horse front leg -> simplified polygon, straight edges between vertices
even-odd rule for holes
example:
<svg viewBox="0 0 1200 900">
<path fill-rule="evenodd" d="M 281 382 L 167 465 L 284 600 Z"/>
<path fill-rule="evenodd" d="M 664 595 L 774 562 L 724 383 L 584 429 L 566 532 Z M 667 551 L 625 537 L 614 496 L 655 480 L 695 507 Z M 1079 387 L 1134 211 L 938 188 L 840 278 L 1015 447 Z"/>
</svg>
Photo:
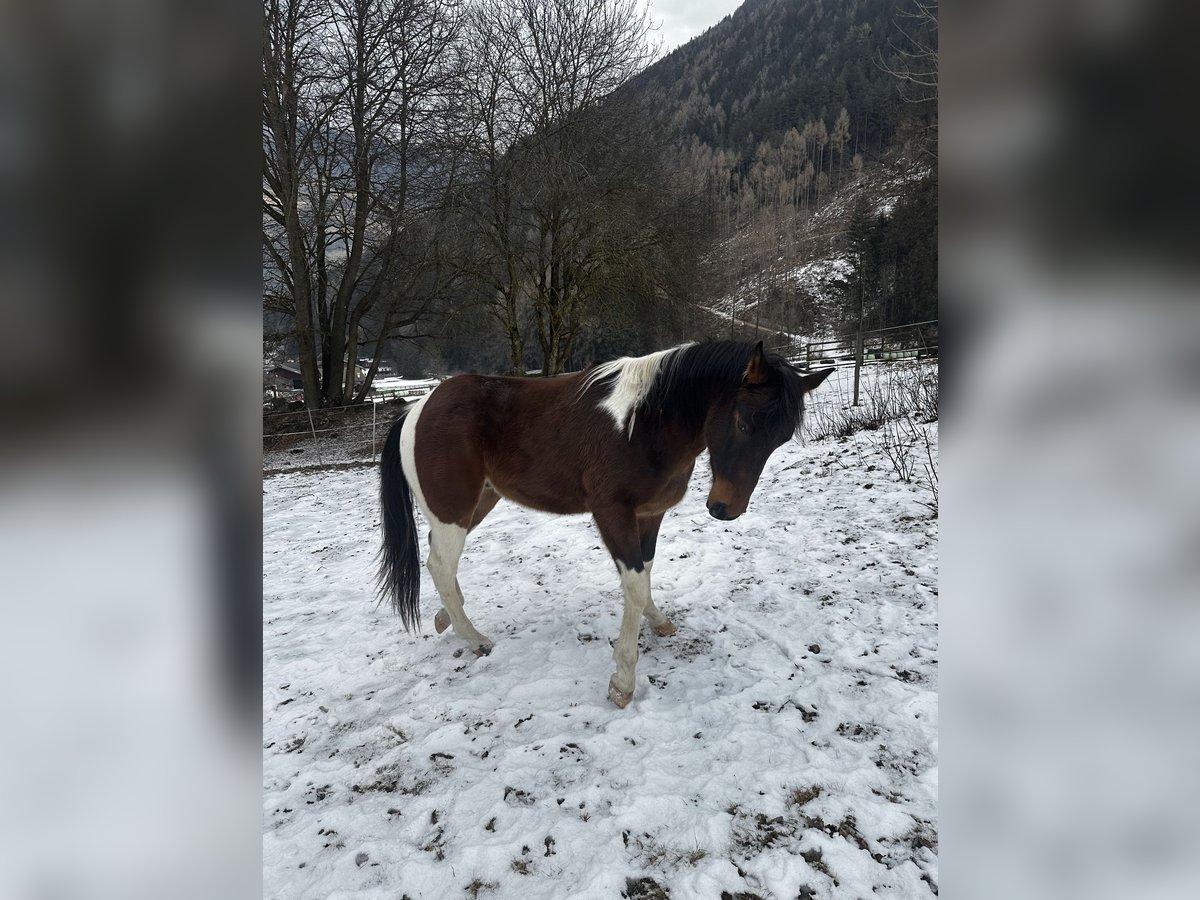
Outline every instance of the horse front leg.
<svg viewBox="0 0 1200 900">
<path fill-rule="evenodd" d="M 638 655 L 638 642 L 641 620 L 650 601 L 649 571 L 643 562 L 637 519 L 631 509 L 615 507 L 596 509 L 593 514 L 600 533 L 616 564 L 620 577 L 624 601 L 624 608 L 620 632 L 613 653 L 616 670 L 610 680 L 608 697 L 617 706 L 623 708 L 631 701 L 635 686 Z"/>
</svg>

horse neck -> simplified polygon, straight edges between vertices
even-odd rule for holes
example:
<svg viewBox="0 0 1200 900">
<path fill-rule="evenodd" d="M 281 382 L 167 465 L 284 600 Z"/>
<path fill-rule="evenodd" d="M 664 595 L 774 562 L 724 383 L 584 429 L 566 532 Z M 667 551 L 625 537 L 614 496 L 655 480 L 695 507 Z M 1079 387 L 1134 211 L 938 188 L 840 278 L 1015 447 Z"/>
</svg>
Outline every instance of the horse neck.
<svg viewBox="0 0 1200 900">
<path fill-rule="evenodd" d="M 671 386 L 670 395 L 662 407 L 660 422 L 663 431 L 678 435 L 681 444 L 693 458 L 706 448 L 705 424 L 713 406 L 726 397 L 734 388 L 718 373 L 700 371 L 693 373 L 679 379 Z"/>
</svg>

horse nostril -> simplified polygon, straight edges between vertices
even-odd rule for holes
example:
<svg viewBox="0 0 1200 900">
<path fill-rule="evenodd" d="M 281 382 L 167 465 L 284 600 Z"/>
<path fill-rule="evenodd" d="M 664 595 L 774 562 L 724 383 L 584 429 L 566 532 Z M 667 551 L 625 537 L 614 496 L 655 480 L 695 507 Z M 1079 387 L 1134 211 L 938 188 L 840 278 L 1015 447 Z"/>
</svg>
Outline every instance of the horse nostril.
<svg viewBox="0 0 1200 900">
<path fill-rule="evenodd" d="M 709 503 L 709 510 L 711 515 L 716 518 L 723 520 L 727 518 L 727 504 L 720 502 Z"/>
</svg>

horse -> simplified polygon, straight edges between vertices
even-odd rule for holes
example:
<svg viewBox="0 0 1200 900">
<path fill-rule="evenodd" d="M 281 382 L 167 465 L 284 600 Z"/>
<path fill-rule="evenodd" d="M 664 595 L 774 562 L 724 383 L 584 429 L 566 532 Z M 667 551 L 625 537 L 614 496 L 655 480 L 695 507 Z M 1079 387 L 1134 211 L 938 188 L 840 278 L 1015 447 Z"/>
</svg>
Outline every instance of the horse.
<svg viewBox="0 0 1200 900">
<path fill-rule="evenodd" d="M 380 491 L 382 536 L 378 577 L 380 601 L 390 601 L 407 632 L 419 627 L 420 562 L 413 498 L 430 526 L 427 566 L 443 605 L 433 619 L 438 634 L 450 627 L 479 656 L 491 653 L 494 645 L 468 619 L 456 572 L 467 537 L 502 498 L 549 514 L 590 514 L 616 566 L 624 598 L 623 617 L 613 656 L 617 668 L 609 683 L 608 698 L 622 709 L 633 699 L 641 619 L 659 636 L 673 635 L 676 627 L 652 600 L 650 578 L 660 526 L 666 512 L 683 499 L 698 456 L 707 447 L 713 478 L 706 505 L 713 518 L 729 521 L 743 515 L 769 455 L 800 432 L 805 395 L 820 385 L 833 369 L 805 373 L 763 348 L 763 343 L 712 341 L 686 344 L 635 358 L 625 357 L 572 374 L 552 378 L 458 375 L 447 379 L 404 412 L 390 430 L 382 450 Z"/>
</svg>

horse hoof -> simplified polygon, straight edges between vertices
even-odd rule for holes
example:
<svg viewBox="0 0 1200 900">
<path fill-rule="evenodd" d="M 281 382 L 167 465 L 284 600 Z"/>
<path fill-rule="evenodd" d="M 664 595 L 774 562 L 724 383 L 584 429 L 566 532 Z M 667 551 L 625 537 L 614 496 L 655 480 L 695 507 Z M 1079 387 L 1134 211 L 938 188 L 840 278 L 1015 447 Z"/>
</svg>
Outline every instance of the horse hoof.
<svg viewBox="0 0 1200 900">
<path fill-rule="evenodd" d="M 473 650 L 475 656 L 481 658 L 481 657 L 490 655 L 493 649 L 494 644 L 486 643 L 480 645 Z"/>
<path fill-rule="evenodd" d="M 610 679 L 608 694 L 610 701 L 619 708 L 625 708 L 631 701 L 634 692 L 625 692 L 618 689 L 615 683 L 615 675 L 614 679 Z"/>
<path fill-rule="evenodd" d="M 449 627 L 450 623 L 448 615 L 444 609 L 440 609 L 435 615 L 434 620 L 434 626 L 437 633 L 439 634 L 443 632 Z"/>
<path fill-rule="evenodd" d="M 676 633 L 676 629 L 673 623 L 669 620 L 653 629 L 658 636 L 665 637 L 673 635 Z"/>
</svg>

